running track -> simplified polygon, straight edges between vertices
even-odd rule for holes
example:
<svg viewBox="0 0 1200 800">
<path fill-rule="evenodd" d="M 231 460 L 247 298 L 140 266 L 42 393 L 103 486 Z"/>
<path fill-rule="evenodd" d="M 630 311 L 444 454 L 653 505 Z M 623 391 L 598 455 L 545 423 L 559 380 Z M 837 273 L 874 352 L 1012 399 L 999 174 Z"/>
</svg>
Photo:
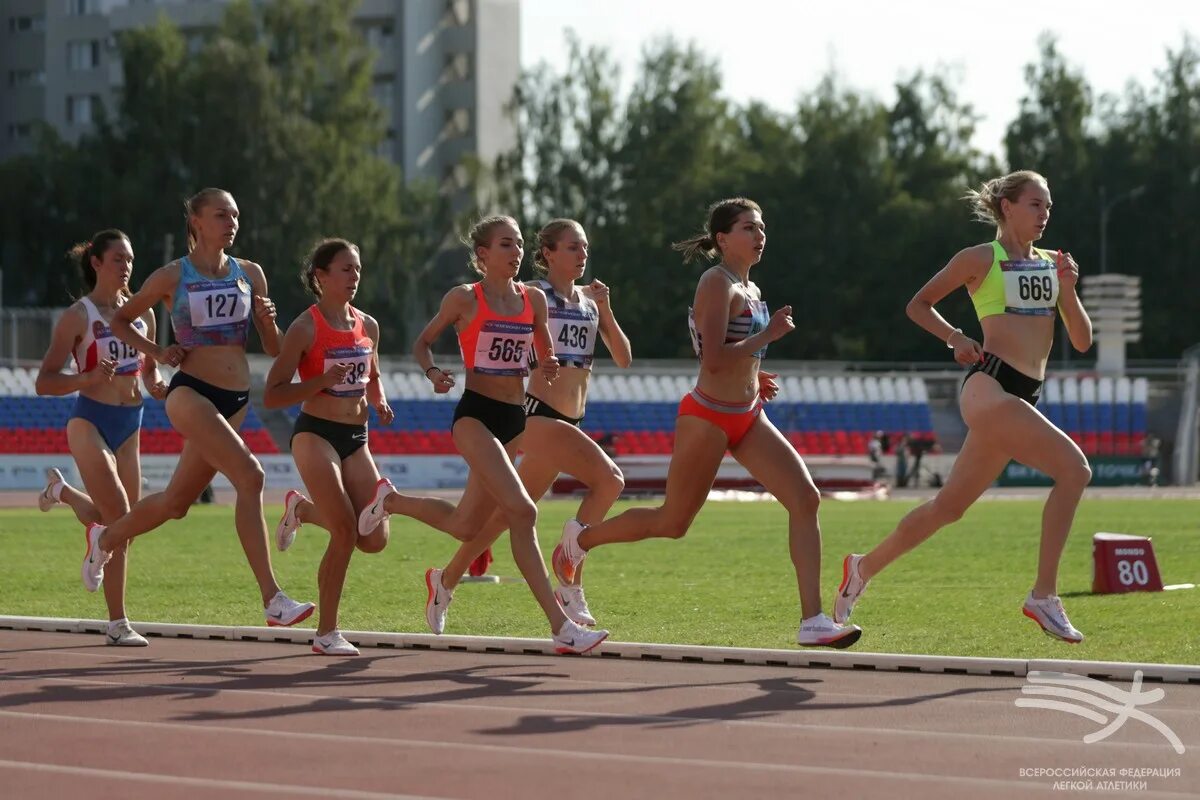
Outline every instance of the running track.
<svg viewBox="0 0 1200 800">
<path fill-rule="evenodd" d="M 3 630 L 0 641 L 0 795 L 7 798 L 248 798 L 279 797 L 376 798 L 763 798 L 784 797 L 991 798 L 1075 796 L 1053 787 L 1054 777 L 1021 777 L 1021 768 L 1178 768 L 1179 776 L 1145 777 L 1146 789 L 1127 793 L 1138 798 L 1200 797 L 1200 685 L 1148 683 L 1166 696 L 1146 710 L 1176 733 L 1188 750 L 1179 756 L 1158 731 L 1134 719 L 1104 741 L 1086 745 L 1081 738 L 1103 725 L 1061 712 L 1015 707 L 1024 678 L 725 665 L 612 659 L 367 648 L 355 659 L 313 657 L 302 644 L 157 638 L 143 651 L 108 648 L 97 635 Z"/>
</svg>

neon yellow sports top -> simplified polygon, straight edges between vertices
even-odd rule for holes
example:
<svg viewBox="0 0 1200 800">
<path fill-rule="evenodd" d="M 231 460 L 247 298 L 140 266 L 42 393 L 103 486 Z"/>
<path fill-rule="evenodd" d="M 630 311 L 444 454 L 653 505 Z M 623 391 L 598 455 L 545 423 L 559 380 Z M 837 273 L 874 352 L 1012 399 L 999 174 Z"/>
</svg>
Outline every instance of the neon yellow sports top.
<svg viewBox="0 0 1200 800">
<path fill-rule="evenodd" d="M 1028 260 L 1010 260 L 1004 248 L 998 241 L 992 241 L 993 259 L 990 269 L 971 298 L 979 319 L 1000 314 L 1015 314 L 1031 316 L 1055 316 L 1060 289 L 1054 253 L 1034 247 L 1035 258 Z"/>
</svg>

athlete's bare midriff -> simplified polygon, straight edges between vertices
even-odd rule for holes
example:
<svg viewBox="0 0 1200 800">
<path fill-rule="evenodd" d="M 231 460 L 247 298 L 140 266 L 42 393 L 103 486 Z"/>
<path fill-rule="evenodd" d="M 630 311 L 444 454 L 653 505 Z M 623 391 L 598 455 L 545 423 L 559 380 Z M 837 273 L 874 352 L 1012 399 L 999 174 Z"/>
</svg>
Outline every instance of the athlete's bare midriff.
<svg viewBox="0 0 1200 800">
<path fill-rule="evenodd" d="M 234 391 L 243 391 L 250 387 L 250 370 L 244 347 L 239 345 L 205 345 L 191 349 L 180 366 L 182 372 L 219 388 Z"/>
<path fill-rule="evenodd" d="M 322 419 L 343 424 L 354 425 L 366 424 L 369 417 L 369 407 L 365 396 L 355 397 L 338 397 L 322 392 L 302 402 L 301 410 L 308 415 Z"/>
<path fill-rule="evenodd" d="M 564 416 L 575 418 L 584 416 L 591 373 L 591 369 L 565 366 L 560 368 L 554 383 L 549 383 L 540 371 L 534 371 L 529 380 L 528 393 L 542 401 Z"/>
<path fill-rule="evenodd" d="M 119 406 L 138 406 L 143 402 L 138 383 L 138 375 L 114 376 L 108 381 L 81 390 L 80 395 L 96 402 L 108 405 Z"/>
<path fill-rule="evenodd" d="M 1047 361 L 1052 347 L 1055 325 L 1055 317 L 1035 317 L 1010 314 L 998 314 L 983 318 L 980 323 L 984 334 L 983 348 L 985 352 L 993 354 L 1027 376 L 1040 380 L 1044 378 Z"/>
</svg>

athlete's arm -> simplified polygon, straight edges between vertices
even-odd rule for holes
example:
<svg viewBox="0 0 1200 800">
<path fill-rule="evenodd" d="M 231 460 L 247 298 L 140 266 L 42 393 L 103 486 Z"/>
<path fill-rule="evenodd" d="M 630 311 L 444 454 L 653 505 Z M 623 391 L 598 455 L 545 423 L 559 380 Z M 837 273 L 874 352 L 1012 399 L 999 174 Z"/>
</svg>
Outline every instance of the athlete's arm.
<svg viewBox="0 0 1200 800">
<path fill-rule="evenodd" d="M 364 314 L 364 328 L 367 335 L 372 341 L 372 351 L 369 380 L 366 386 L 366 397 L 368 402 L 376 411 L 381 423 L 386 426 L 390 424 L 394 418 L 394 413 L 387 402 L 380 379 L 380 375 L 378 358 L 379 352 L 380 331 L 377 321 L 371 316 Z"/>
<path fill-rule="evenodd" d="M 532 287 L 526 290 L 534 315 L 534 347 L 537 352 L 538 367 L 548 382 L 553 382 L 557 376 L 559 368 L 559 363 L 554 353 L 554 344 L 549 332 L 547 304 L 546 297 L 540 289 Z"/>
<path fill-rule="evenodd" d="M 111 328 L 115 337 L 145 355 L 153 357 L 157 362 L 177 366 L 187 354 L 187 349 L 178 345 L 162 348 L 134 328 L 132 323 L 154 307 L 159 301 L 168 301 L 177 287 L 180 275 L 179 262 L 175 261 L 154 271 L 131 298 L 118 308 L 111 321 Z"/>
<path fill-rule="evenodd" d="M 63 314 L 55 325 L 50 345 L 42 361 L 35 382 L 35 392 L 41 396 L 63 396 L 110 379 L 116 370 L 116 360 L 109 358 L 101 359 L 94 370 L 80 374 L 63 373 L 62 368 L 75 346 L 86 330 L 87 315 L 81 303 L 76 302 Z"/>
<path fill-rule="evenodd" d="M 426 378 L 432 382 L 436 393 L 446 393 L 455 383 L 452 373 L 435 366 L 431 349 L 433 344 L 447 327 L 468 321 L 474 302 L 474 293 L 469 285 L 460 285 L 451 290 L 444 296 L 438 311 L 415 340 L 412 352 L 415 359 L 424 372 Z"/>
<path fill-rule="evenodd" d="M 241 262 L 244 270 L 251 281 L 253 289 L 251 310 L 255 326 L 265 353 L 270 356 L 275 357 L 279 355 L 281 347 L 280 341 L 282 336 L 276 321 L 277 312 L 273 301 L 269 298 L 265 274 L 261 266 L 253 262 Z"/>
<path fill-rule="evenodd" d="M 280 351 L 273 362 L 265 381 L 263 404 L 265 408 L 284 408 L 304 401 L 316 395 L 324 389 L 338 384 L 349 370 L 350 364 L 334 364 L 327 372 L 297 383 L 292 380 L 304 355 L 313 342 L 315 333 L 310 314 L 304 313 L 292 323 L 283 339 Z"/>
<path fill-rule="evenodd" d="M 161 400 L 165 399 L 168 387 L 163 380 L 158 368 L 158 363 L 154 357 L 143 353 L 140 373 L 144 385 L 147 391 L 153 398 Z M 146 337 L 151 341 L 157 341 L 156 322 L 155 314 L 151 308 L 141 317 L 145 324 L 147 329 Z"/>
<path fill-rule="evenodd" d="M 1069 252 L 1065 254 L 1060 253 L 1056 267 L 1060 286 L 1059 307 L 1072 346 L 1079 352 L 1086 352 L 1092 346 L 1093 340 L 1092 323 L 1077 294 L 1077 283 L 1079 275 L 1079 267 Z"/>
<path fill-rule="evenodd" d="M 906 313 L 911 320 L 943 342 L 954 346 L 956 361 L 965 365 L 978 361 L 982 354 L 981 346 L 950 324 L 933 306 L 961 286 L 977 287 L 990 266 L 993 252 L 990 245 L 978 245 L 960 251 L 916 293 L 906 306 Z"/>
<path fill-rule="evenodd" d="M 599 314 L 599 333 L 615 364 L 622 368 L 628 368 L 632 362 L 632 355 L 630 341 L 617 322 L 611 306 L 609 286 L 598 280 L 593 280 L 591 284 L 583 289 L 584 293 L 592 298 L 596 304 Z"/>
<path fill-rule="evenodd" d="M 751 357 L 764 346 L 780 338 L 795 327 L 791 319 L 791 306 L 784 306 L 776 311 L 765 329 L 738 342 L 726 343 L 725 338 L 731 312 L 731 305 L 737 294 L 732 285 L 724 275 L 711 269 L 702 276 L 697 287 L 693 306 L 696 328 L 702 341 L 701 356 L 703 365 L 710 370 L 720 369 L 745 357 Z"/>
</svg>

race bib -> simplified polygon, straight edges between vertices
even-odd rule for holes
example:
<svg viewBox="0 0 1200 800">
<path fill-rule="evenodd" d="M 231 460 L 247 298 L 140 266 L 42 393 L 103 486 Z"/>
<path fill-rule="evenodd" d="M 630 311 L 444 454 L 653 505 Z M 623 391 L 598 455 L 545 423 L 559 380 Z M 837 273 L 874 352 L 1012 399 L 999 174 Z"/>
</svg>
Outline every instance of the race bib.
<svg viewBox="0 0 1200 800">
<path fill-rule="evenodd" d="M 139 352 L 129 345 L 119 340 L 112 334 L 111 328 L 99 321 L 93 323 L 93 335 L 96 345 L 96 351 L 98 359 L 112 359 L 118 363 L 114 374 L 124 376 L 136 374 L 140 368 L 141 356 Z M 144 335 L 146 331 L 146 324 L 139 319 L 133 323 L 133 327 Z"/>
<path fill-rule="evenodd" d="M 347 347 L 326 349 L 324 355 L 324 371 L 328 372 L 334 365 L 348 363 L 352 365 L 339 384 L 324 390 L 328 394 L 340 397 L 362 396 L 365 392 L 366 384 L 370 381 L 371 348 L 364 346 Z"/>
<path fill-rule="evenodd" d="M 189 284 L 187 288 L 189 306 L 192 326 L 197 329 L 210 329 L 244 322 L 249 317 L 251 301 L 250 285 L 243 277 L 236 280 L 206 281 Z"/>
<path fill-rule="evenodd" d="M 1038 316 L 1054 316 L 1059 293 L 1059 283 L 1056 268 L 1051 262 L 1037 259 L 1025 261 L 1000 261 L 1000 267 L 1002 272 L 1005 298 L 1005 313 Z"/>
<path fill-rule="evenodd" d="M 548 323 L 555 350 L 555 354 L 561 364 L 567 364 L 578 367 L 590 367 L 592 363 L 597 332 L 597 324 L 595 318 L 585 314 L 578 308 L 550 309 Z"/>
<path fill-rule="evenodd" d="M 483 323 L 478 336 L 474 362 L 474 371 L 481 374 L 525 376 L 529 374 L 528 361 L 531 349 L 533 328 L 532 324 L 493 319 Z"/>
</svg>

